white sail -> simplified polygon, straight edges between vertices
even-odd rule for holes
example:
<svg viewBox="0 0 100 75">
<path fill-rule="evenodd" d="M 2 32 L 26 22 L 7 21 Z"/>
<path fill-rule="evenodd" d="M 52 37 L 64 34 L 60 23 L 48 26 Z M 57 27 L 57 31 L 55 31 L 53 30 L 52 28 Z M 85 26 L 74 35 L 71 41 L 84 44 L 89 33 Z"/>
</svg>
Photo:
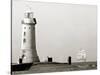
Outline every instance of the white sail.
<svg viewBox="0 0 100 75">
<path fill-rule="evenodd" d="M 87 61 L 86 60 L 86 50 L 82 49 L 81 51 L 80 49 L 77 55 L 77 60 L 83 62 Z"/>
</svg>

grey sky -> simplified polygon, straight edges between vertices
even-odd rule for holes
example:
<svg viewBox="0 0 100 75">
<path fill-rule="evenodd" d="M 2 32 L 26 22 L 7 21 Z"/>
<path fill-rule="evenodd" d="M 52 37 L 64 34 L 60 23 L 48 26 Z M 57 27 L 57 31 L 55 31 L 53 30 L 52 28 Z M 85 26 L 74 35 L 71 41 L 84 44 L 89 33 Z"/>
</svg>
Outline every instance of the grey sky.
<svg viewBox="0 0 100 75">
<path fill-rule="evenodd" d="M 72 61 L 74 62 L 78 61 L 76 59 L 76 55 L 79 50 L 81 49 L 85 49 L 87 53 L 87 60 L 90 61 L 96 61 L 97 49 L 96 44 L 97 36 L 96 32 L 97 18 L 97 10 L 96 6 L 92 5 L 87 5 L 65 4 L 55 3 L 33 2 L 17 1 L 13 1 L 13 5 L 12 10 L 13 8 L 12 15 L 12 60 L 15 64 L 18 60 L 19 54 L 20 53 L 21 39 L 21 21 L 24 17 L 24 13 L 28 8 L 26 7 L 31 7 L 31 9 L 34 13 L 34 17 L 35 17 L 37 21 L 36 28 L 36 45 L 38 56 L 39 54 L 40 61 L 44 61 L 47 57 L 48 56 L 52 56 L 54 59 L 54 61 L 65 62 L 67 61 L 67 57 L 70 56 L 72 56 Z"/>
</svg>

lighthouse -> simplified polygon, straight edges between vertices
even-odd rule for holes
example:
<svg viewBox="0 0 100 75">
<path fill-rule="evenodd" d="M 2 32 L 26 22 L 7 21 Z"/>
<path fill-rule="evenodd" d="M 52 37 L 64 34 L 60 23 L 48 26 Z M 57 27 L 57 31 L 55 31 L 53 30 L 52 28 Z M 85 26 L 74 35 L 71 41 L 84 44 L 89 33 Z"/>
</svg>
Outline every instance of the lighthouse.
<svg viewBox="0 0 100 75">
<path fill-rule="evenodd" d="M 33 12 L 31 11 L 26 11 L 24 14 L 24 19 L 22 21 L 22 32 L 21 45 L 21 54 L 19 59 L 19 63 L 30 63 L 39 62 L 39 58 L 37 54 L 36 47 L 35 34 L 35 28 L 36 22 L 36 18 L 33 18 Z"/>
</svg>

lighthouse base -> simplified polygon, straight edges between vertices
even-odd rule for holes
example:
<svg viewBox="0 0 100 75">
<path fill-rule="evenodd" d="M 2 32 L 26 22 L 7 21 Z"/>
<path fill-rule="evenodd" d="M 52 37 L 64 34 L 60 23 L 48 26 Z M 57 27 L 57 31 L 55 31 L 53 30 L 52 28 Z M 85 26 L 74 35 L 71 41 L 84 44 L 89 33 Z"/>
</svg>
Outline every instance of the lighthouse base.
<svg viewBox="0 0 100 75">
<path fill-rule="evenodd" d="M 40 62 L 38 55 L 37 57 L 33 57 L 33 63 L 36 62 Z"/>
</svg>

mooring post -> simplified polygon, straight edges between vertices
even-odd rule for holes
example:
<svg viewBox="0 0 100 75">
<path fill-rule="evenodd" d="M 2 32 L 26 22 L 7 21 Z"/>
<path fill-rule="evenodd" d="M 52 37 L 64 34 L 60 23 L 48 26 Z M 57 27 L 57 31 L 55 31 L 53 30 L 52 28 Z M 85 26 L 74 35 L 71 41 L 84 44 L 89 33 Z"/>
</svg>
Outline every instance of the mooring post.
<svg viewBox="0 0 100 75">
<path fill-rule="evenodd" d="M 68 64 L 71 65 L 72 61 L 71 63 L 71 58 L 73 57 L 69 56 L 68 59 Z"/>
</svg>

